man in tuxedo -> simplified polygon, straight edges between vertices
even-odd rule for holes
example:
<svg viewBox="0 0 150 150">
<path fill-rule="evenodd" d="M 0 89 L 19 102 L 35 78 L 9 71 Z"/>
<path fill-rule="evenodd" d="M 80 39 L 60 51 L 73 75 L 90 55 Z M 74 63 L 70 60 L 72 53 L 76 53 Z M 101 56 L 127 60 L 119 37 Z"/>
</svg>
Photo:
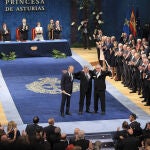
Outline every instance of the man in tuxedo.
<svg viewBox="0 0 150 150">
<path fill-rule="evenodd" d="M 65 74 L 64 72 L 61 79 L 61 83 L 62 97 L 60 111 L 62 117 L 64 117 L 64 108 L 66 104 L 66 115 L 71 115 L 70 111 L 69 113 L 70 107 L 70 100 L 72 92 L 73 86 L 73 74 L 72 74 L 74 71 L 74 66 L 70 66 L 69 65 L 68 70 Z"/>
<path fill-rule="evenodd" d="M 100 98 L 101 106 L 101 114 L 105 114 L 105 96 L 106 84 L 105 82 L 106 76 L 110 76 L 111 74 L 110 68 L 108 65 L 108 71 L 105 70 L 107 69 L 102 69 L 101 65 L 97 64 L 99 65 L 96 65 L 96 70 L 94 70 L 94 77 L 93 75 L 94 81 L 94 113 L 97 113 L 98 109 L 98 102 Z"/>
<path fill-rule="evenodd" d="M 74 73 L 75 77 L 76 78 L 80 80 L 80 93 L 79 108 L 79 114 L 82 115 L 83 111 L 84 103 L 85 95 L 86 97 L 86 112 L 89 113 L 90 113 L 91 96 L 92 86 L 92 71 L 89 70 L 88 66 L 84 66 L 82 71 L 80 71 L 76 73 Z"/>
<path fill-rule="evenodd" d="M 22 25 L 19 26 L 20 36 L 20 41 L 24 41 L 28 40 L 28 35 L 29 27 L 26 22 L 26 20 L 24 17 L 22 20 Z"/>
</svg>

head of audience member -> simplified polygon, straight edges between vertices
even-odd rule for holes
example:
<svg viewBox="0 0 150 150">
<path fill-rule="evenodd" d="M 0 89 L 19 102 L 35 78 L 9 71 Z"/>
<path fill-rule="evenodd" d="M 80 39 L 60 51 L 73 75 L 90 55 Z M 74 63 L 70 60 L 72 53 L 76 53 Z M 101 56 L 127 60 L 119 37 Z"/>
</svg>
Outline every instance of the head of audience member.
<svg viewBox="0 0 150 150">
<path fill-rule="evenodd" d="M 85 139 L 85 132 L 82 130 L 80 130 L 78 134 L 78 140 Z"/>
<path fill-rule="evenodd" d="M 132 56 L 134 56 L 136 52 L 135 48 L 134 50 L 133 48 L 131 51 Z"/>
<path fill-rule="evenodd" d="M 128 130 L 129 129 L 129 125 L 127 121 L 125 121 L 122 123 L 122 127 L 124 130 Z"/>
<path fill-rule="evenodd" d="M 54 24 L 54 20 L 52 18 L 50 21 L 50 24 Z"/>
<path fill-rule="evenodd" d="M 61 25 L 60 24 L 59 20 L 56 20 L 55 25 L 57 26 Z"/>
<path fill-rule="evenodd" d="M 0 141 L 2 143 L 9 143 L 10 142 L 6 134 L 5 134 L 1 136 Z"/>
<path fill-rule="evenodd" d="M 133 136 L 133 130 L 134 129 L 130 128 L 126 131 L 128 131 L 128 135 L 131 136 Z"/>
<path fill-rule="evenodd" d="M 115 36 L 111 36 L 111 41 L 112 45 L 116 40 L 116 37 Z"/>
<path fill-rule="evenodd" d="M 101 72 L 102 68 L 100 64 L 97 64 L 95 68 L 96 70 L 96 72 Z"/>
<path fill-rule="evenodd" d="M 123 48 L 123 44 L 121 43 L 119 43 L 118 46 L 119 51 L 121 51 Z"/>
<path fill-rule="evenodd" d="M 114 41 L 113 45 L 116 49 L 118 46 L 118 42 L 116 41 Z"/>
<path fill-rule="evenodd" d="M 132 113 L 131 115 L 130 113 L 129 120 L 131 122 L 135 121 L 137 117 L 136 114 Z"/>
<path fill-rule="evenodd" d="M 3 23 L 2 26 L 3 29 L 6 29 L 7 28 L 7 24 L 5 23 Z"/>
<path fill-rule="evenodd" d="M 68 68 L 68 72 L 71 73 L 75 72 L 74 71 L 74 66 L 70 65 Z"/>
<path fill-rule="evenodd" d="M 129 41 L 132 41 L 134 39 L 132 34 L 130 34 L 129 37 Z"/>
<path fill-rule="evenodd" d="M 78 135 L 80 130 L 79 128 L 75 128 L 74 131 L 74 135 L 76 141 L 78 139 Z"/>
<path fill-rule="evenodd" d="M 111 42 L 111 38 L 109 37 L 107 37 L 106 43 L 110 43 Z"/>
<path fill-rule="evenodd" d="M 54 125 L 55 121 L 54 118 L 52 118 L 48 119 L 49 126 L 50 125 Z"/>
<path fill-rule="evenodd" d="M 134 57 L 135 57 L 136 60 L 140 58 L 141 57 L 139 53 L 135 53 Z"/>
<path fill-rule="evenodd" d="M 37 22 L 37 27 L 41 27 L 41 23 L 39 22 Z"/>
<path fill-rule="evenodd" d="M 141 44 L 142 40 L 141 39 L 137 39 L 137 44 Z"/>
<path fill-rule="evenodd" d="M 97 32 L 97 34 L 102 36 L 103 34 L 102 30 L 100 29 L 98 29 Z"/>
<path fill-rule="evenodd" d="M 125 50 L 126 52 L 127 48 L 127 44 L 124 44 L 123 46 L 123 50 Z"/>
<path fill-rule="evenodd" d="M 134 48 L 136 44 L 136 42 L 134 38 L 131 42 L 132 47 Z"/>
<path fill-rule="evenodd" d="M 24 17 L 22 20 L 22 24 L 26 25 L 26 19 Z"/>
<path fill-rule="evenodd" d="M 38 124 L 39 122 L 39 117 L 38 116 L 34 116 L 33 118 L 33 122 L 34 124 Z"/>
<path fill-rule="evenodd" d="M 6 134 L 4 130 L 4 128 L 1 124 L 0 122 L 0 138 L 1 136 Z"/>
<path fill-rule="evenodd" d="M 102 142 L 98 141 L 97 140 L 94 144 L 94 150 L 100 150 L 102 145 Z"/>
<path fill-rule="evenodd" d="M 142 38 L 142 43 L 143 45 L 146 41 L 147 42 L 146 38 Z"/>
<path fill-rule="evenodd" d="M 150 122 L 147 122 L 144 129 L 146 130 L 150 130 Z"/>
<path fill-rule="evenodd" d="M 13 131 L 16 127 L 17 129 L 17 124 L 13 121 L 9 121 L 7 127 L 7 132 Z"/>
</svg>

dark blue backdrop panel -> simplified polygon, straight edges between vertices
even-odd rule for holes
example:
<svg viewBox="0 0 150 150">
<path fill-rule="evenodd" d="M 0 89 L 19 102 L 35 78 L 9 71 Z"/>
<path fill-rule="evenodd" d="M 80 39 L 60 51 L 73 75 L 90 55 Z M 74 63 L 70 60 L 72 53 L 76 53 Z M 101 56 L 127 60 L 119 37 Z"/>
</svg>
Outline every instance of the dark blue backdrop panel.
<svg viewBox="0 0 150 150">
<path fill-rule="evenodd" d="M 63 28 L 62 37 L 64 39 L 69 39 L 70 37 L 70 26 L 71 12 L 70 14 L 71 1 L 69 0 L 43 0 L 45 1 L 44 8 L 45 6 L 45 11 L 41 11 L 23 12 L 19 12 L 15 11 L 11 12 L 6 12 L 5 9 L 6 5 L 5 4 L 5 0 L 1 0 L 0 3 L 0 24 L 3 24 L 1 23 L 6 22 L 11 31 L 11 36 L 12 40 L 16 40 L 16 28 L 21 24 L 22 18 L 26 18 L 29 25 L 30 26 L 29 39 L 31 39 L 31 29 L 35 27 L 37 22 L 40 21 L 44 30 L 44 38 L 47 39 L 47 24 L 48 24 L 50 19 L 59 20 Z"/>
<path fill-rule="evenodd" d="M 14 42 L 16 41 L 10 42 L 0 42 L 0 53 L 2 52 L 6 54 L 8 54 L 13 51 L 16 53 L 17 57 L 17 58 L 32 57 L 48 57 L 52 56 L 52 52 L 54 49 L 59 50 L 59 51 L 64 53 L 68 56 L 70 56 L 72 55 L 69 43 L 67 40 L 48 40 L 44 41 L 38 41 L 20 42 Z"/>
</svg>

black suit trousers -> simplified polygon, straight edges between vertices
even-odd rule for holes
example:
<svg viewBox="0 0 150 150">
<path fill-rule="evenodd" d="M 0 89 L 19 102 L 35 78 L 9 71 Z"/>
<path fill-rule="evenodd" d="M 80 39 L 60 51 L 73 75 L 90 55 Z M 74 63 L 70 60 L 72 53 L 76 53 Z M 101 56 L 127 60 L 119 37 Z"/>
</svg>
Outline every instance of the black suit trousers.
<svg viewBox="0 0 150 150">
<path fill-rule="evenodd" d="M 79 112 L 83 112 L 84 102 L 85 96 L 86 98 L 86 111 L 89 111 L 90 110 L 91 98 L 91 89 L 90 89 L 86 91 L 82 91 L 81 89 L 80 94 L 79 107 Z"/>
<path fill-rule="evenodd" d="M 71 97 L 67 95 L 62 93 L 62 98 L 60 110 L 61 113 L 64 113 L 65 104 L 66 106 L 66 113 L 68 113 L 70 109 L 70 99 Z"/>
<path fill-rule="evenodd" d="M 105 90 L 101 90 L 103 91 L 94 91 L 94 111 L 97 112 L 98 110 L 98 102 L 100 98 L 101 106 L 101 111 L 104 112 L 105 112 Z"/>
</svg>

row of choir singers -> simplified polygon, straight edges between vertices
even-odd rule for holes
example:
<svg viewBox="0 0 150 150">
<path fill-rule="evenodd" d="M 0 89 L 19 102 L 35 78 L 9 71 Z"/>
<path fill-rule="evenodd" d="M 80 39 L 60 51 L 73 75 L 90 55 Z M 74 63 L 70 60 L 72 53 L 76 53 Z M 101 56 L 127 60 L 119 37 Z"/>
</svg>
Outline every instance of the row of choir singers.
<svg viewBox="0 0 150 150">
<path fill-rule="evenodd" d="M 55 22 L 51 19 L 47 27 L 48 33 L 48 39 L 50 40 L 57 39 L 61 39 L 62 26 L 60 24 L 58 20 Z M 29 24 L 28 26 L 27 22 L 25 18 L 22 19 L 22 24 L 18 27 L 19 35 L 19 37 L 20 41 L 24 41 L 28 40 Z M 2 28 L 0 32 L 2 42 L 3 41 L 11 41 L 11 33 L 6 23 L 3 23 Z M 34 35 L 34 40 L 44 40 L 43 33 L 43 27 L 42 27 L 40 22 L 37 22 L 37 26 L 34 28 L 34 32 L 35 36 Z"/>
</svg>

